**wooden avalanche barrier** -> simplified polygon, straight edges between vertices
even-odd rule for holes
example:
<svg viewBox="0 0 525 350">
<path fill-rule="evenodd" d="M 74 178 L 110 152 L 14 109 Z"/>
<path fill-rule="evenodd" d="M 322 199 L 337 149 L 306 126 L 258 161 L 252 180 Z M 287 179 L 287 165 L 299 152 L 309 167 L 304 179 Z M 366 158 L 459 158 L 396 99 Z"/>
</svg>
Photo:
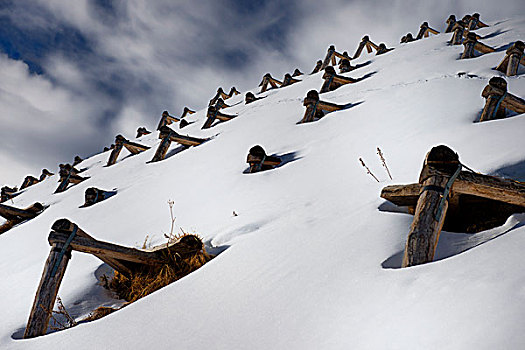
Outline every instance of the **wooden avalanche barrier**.
<svg viewBox="0 0 525 350">
<path fill-rule="evenodd" d="M 442 145 L 433 148 L 427 153 L 418 183 L 414 184 L 387 186 L 381 191 L 381 197 L 390 201 L 397 205 L 409 207 L 409 212 L 415 214 L 408 236 L 403 261 L 403 267 L 418 265 L 432 261 L 438 243 L 441 230 L 445 224 L 450 231 L 469 232 L 477 232 L 503 224 L 509 215 L 514 213 L 525 212 L 525 185 L 512 180 L 508 180 L 467 171 L 463 171 L 458 155 L 447 146 Z"/>
<path fill-rule="evenodd" d="M 323 62 L 322 60 L 318 60 L 316 63 L 316 65 L 310 74 L 314 74 L 319 72 L 321 69 Z"/>
<path fill-rule="evenodd" d="M 27 176 L 26 176 L 21 186 L 20 185 L 20 190 L 22 190 L 35 184 L 39 182 L 39 180 L 33 176 L 29 175 Z"/>
<path fill-rule="evenodd" d="M 525 112 L 525 100 L 515 96 L 507 92 L 507 82 L 502 77 L 494 77 L 489 80 L 489 84 L 484 89 L 481 94 L 486 100 L 486 102 L 480 118 L 480 122 L 496 119 L 506 118 L 506 108 L 520 114 Z"/>
<path fill-rule="evenodd" d="M 209 105 L 210 106 L 214 105 L 216 104 L 218 99 L 221 98 L 224 100 L 226 100 L 230 98 L 234 95 L 240 94 L 240 92 L 234 87 L 231 88 L 229 93 L 227 95 L 222 88 L 223 87 L 219 87 L 215 96 L 210 100 Z"/>
<path fill-rule="evenodd" d="M 137 133 L 136 138 L 138 138 L 142 136 L 150 134 L 152 132 L 148 131 L 145 127 L 140 127 L 137 129 Z"/>
<path fill-rule="evenodd" d="M 282 85 L 280 86 L 283 87 L 288 86 L 301 81 L 302 80 L 295 79 L 288 73 L 286 74 L 285 74 Z"/>
<path fill-rule="evenodd" d="M 293 77 L 299 76 L 305 74 L 303 73 L 298 69 L 296 68 L 292 74 L 292 78 Z"/>
<path fill-rule="evenodd" d="M 324 117 L 325 113 L 340 110 L 346 106 L 339 105 L 332 103 L 319 100 L 319 93 L 315 90 L 310 90 L 304 100 L 303 105 L 307 108 L 303 117 L 298 123 L 299 124 L 313 121 L 320 118 Z"/>
<path fill-rule="evenodd" d="M 357 68 L 351 65 L 349 60 L 347 59 L 343 59 L 339 64 L 340 73 L 344 73 L 349 72 L 355 69 Z"/>
<path fill-rule="evenodd" d="M 474 32 L 469 32 L 467 35 L 466 40 L 463 41 L 464 49 L 461 59 L 470 58 L 475 57 L 475 50 L 483 54 L 490 53 L 495 51 L 495 49 L 478 41 L 477 36 Z"/>
<path fill-rule="evenodd" d="M 186 235 L 170 245 L 165 244 L 148 251 L 130 248 L 94 239 L 75 224 L 66 219 L 62 219 L 55 222 L 48 237 L 48 241 L 51 246 L 51 250 L 45 264 L 40 283 L 38 287 L 23 338 L 29 338 L 44 335 L 46 332 L 58 291 L 73 250 L 90 254 L 95 256 L 123 275 L 128 276 L 148 266 L 160 266 L 191 257 L 203 250 L 203 243 L 196 235 Z"/>
<path fill-rule="evenodd" d="M 451 44 L 454 45 L 458 45 L 462 44 L 464 34 L 465 30 L 465 26 L 466 26 L 462 19 L 459 21 L 455 22 L 452 28 L 452 31 L 453 35 L 451 39 Z"/>
<path fill-rule="evenodd" d="M 341 60 L 345 59 L 349 60 L 351 59 L 346 51 L 342 54 L 336 51 L 335 47 L 336 46 L 332 45 L 328 48 L 325 58 L 322 63 L 320 70 L 322 70 L 331 65 L 331 66 L 335 66 L 336 64 L 336 58 L 338 58 Z"/>
<path fill-rule="evenodd" d="M 77 165 L 83 161 L 83 159 L 79 156 L 78 155 L 74 157 L 73 166 Z"/>
<path fill-rule="evenodd" d="M 480 20 L 480 14 L 478 13 L 474 13 L 470 18 L 469 22 L 468 23 L 468 29 L 470 30 L 474 30 L 479 28 L 488 27 L 488 25 L 484 23 Z"/>
<path fill-rule="evenodd" d="M 4 224 L 0 225 L 0 234 L 4 233 L 13 227 L 28 220 L 32 219 L 40 214 L 44 211 L 45 207 L 39 202 L 35 202 L 35 203 L 25 209 L 21 209 L 1 204 L 0 205 L 0 216 L 7 220 Z"/>
<path fill-rule="evenodd" d="M 85 190 L 85 202 L 82 206 L 82 207 L 86 207 L 91 206 L 108 198 L 114 195 L 116 193 L 113 191 L 106 191 L 93 187 L 91 187 Z"/>
<path fill-rule="evenodd" d="M 247 92 L 245 96 L 245 104 L 248 104 L 261 99 L 262 99 L 266 97 L 257 97 L 251 92 Z"/>
<path fill-rule="evenodd" d="M 456 23 L 456 18 L 454 14 L 450 15 L 446 22 L 447 26 L 445 30 L 445 33 L 451 33 L 453 29 L 454 24 Z"/>
<path fill-rule="evenodd" d="M 214 107 L 218 109 L 227 108 L 231 106 L 227 104 L 226 104 L 222 98 L 218 98 L 214 106 Z"/>
<path fill-rule="evenodd" d="M 169 148 L 172 141 L 186 147 L 197 146 L 210 139 L 202 139 L 188 136 L 180 135 L 170 128 L 166 126 L 160 129 L 159 138 L 162 140 L 158 147 L 154 156 L 151 162 L 155 162 L 160 161 L 164 159 Z"/>
<path fill-rule="evenodd" d="M 525 57 L 524 53 L 525 45 L 523 41 L 517 41 L 507 49 L 506 54 L 504 58 L 500 64 L 496 68 L 496 70 L 500 71 L 509 76 L 513 76 L 517 75 L 519 64 L 525 65 Z"/>
<path fill-rule="evenodd" d="M 54 175 L 54 174 L 49 171 L 50 170 L 44 169 L 43 169 L 41 174 L 39 178 L 39 180 L 40 182 L 44 180 L 48 177 L 50 177 Z"/>
<path fill-rule="evenodd" d="M 1 188 L 0 193 L 0 203 L 1 203 L 13 198 L 19 194 L 18 192 L 18 188 L 16 187 L 10 188 L 12 187 L 5 186 Z"/>
<path fill-rule="evenodd" d="M 257 172 L 271 169 L 281 164 L 281 159 L 276 156 L 268 156 L 264 150 L 260 145 L 257 145 L 252 147 L 249 151 L 246 162 L 250 165 L 249 173 L 253 173 Z"/>
<path fill-rule="evenodd" d="M 368 53 L 371 53 L 373 49 L 378 50 L 378 45 L 377 45 L 370 40 L 368 35 L 365 35 L 362 39 L 353 57 L 353 59 L 354 59 L 358 58 L 361 54 L 364 48 L 366 47 Z"/>
<path fill-rule="evenodd" d="M 108 167 L 116 163 L 116 161 L 123 147 L 127 149 L 131 153 L 135 155 L 144 151 L 148 150 L 150 147 L 133 142 L 128 140 L 121 135 L 117 135 L 115 139 L 115 146 L 110 154 L 107 164 Z"/>
<path fill-rule="evenodd" d="M 79 171 L 74 167 L 69 164 L 62 165 L 61 163 L 60 167 L 59 176 L 60 176 L 59 185 L 54 193 L 64 192 L 67 188 L 70 183 L 77 184 L 83 181 L 88 179 L 90 177 L 83 177 L 78 175 Z"/>
<path fill-rule="evenodd" d="M 400 43 L 407 43 L 415 41 L 415 39 L 414 39 L 412 34 L 411 33 L 407 33 L 407 35 L 403 36 L 400 41 Z"/>
<path fill-rule="evenodd" d="M 276 88 L 280 87 L 283 83 L 279 81 L 272 77 L 270 73 L 266 73 L 263 78 L 260 84 L 259 85 L 261 88 L 260 94 L 268 90 L 268 84 L 269 86 L 270 84 L 271 88 Z"/>
<path fill-rule="evenodd" d="M 162 115 L 157 128 L 157 131 L 161 129 L 164 126 L 170 125 L 175 122 L 179 122 L 181 120 L 178 118 L 170 115 L 168 111 L 163 111 Z"/>
<path fill-rule="evenodd" d="M 327 92 L 332 91 L 346 84 L 354 83 L 358 81 L 358 80 L 350 77 L 346 77 L 336 74 L 335 69 L 331 66 L 325 67 L 325 72 L 323 76 L 324 82 L 320 90 L 320 93 L 324 93 Z"/>
<path fill-rule="evenodd" d="M 207 118 L 204 124 L 201 128 L 202 129 L 206 129 L 210 128 L 215 120 L 217 119 L 221 121 L 228 121 L 238 116 L 236 115 L 231 115 L 225 114 L 220 112 L 219 109 L 214 106 L 209 106 L 207 112 Z"/>
<path fill-rule="evenodd" d="M 394 50 L 394 48 L 387 48 L 385 43 L 380 43 L 377 50 L 376 55 L 379 55 L 384 54 L 390 51 Z"/>
<path fill-rule="evenodd" d="M 439 34 L 439 31 L 436 30 L 429 27 L 428 22 L 423 22 L 420 27 L 420 29 L 416 37 L 416 40 L 421 40 L 424 36 L 425 38 L 430 36 L 430 34 L 434 34 L 435 35 Z"/>
</svg>

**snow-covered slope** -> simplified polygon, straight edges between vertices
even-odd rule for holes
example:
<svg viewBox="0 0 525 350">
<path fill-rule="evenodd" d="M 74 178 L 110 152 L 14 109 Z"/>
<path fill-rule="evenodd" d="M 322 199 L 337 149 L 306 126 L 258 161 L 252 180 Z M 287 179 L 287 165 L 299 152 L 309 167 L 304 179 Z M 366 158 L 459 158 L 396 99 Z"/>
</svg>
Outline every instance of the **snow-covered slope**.
<svg viewBox="0 0 525 350">
<path fill-rule="evenodd" d="M 91 179 L 55 195 L 56 176 L 28 189 L 14 200 L 14 205 L 22 208 L 38 200 L 51 206 L 40 216 L 0 236 L 0 348 L 62 349 L 71 348 L 99 349 L 144 348 L 205 349 L 519 349 L 525 347 L 525 335 L 521 324 L 525 316 L 525 279 L 523 249 L 525 242 L 525 215 L 513 215 L 503 227 L 473 235 L 443 232 L 436 262 L 411 268 L 397 269 L 399 253 L 403 250 L 412 215 L 378 209 L 386 202 L 378 197 L 382 186 L 416 182 L 425 153 L 434 145 L 446 144 L 459 153 L 462 162 L 481 172 L 525 178 L 525 116 L 474 124 L 485 102 L 479 95 L 490 77 L 500 74 L 492 69 L 503 58 L 505 45 L 525 37 L 525 18 L 502 21 L 479 31 L 485 43 L 499 50 L 474 59 L 458 60 L 464 46 L 446 46 L 451 34 L 444 34 L 401 46 L 382 56 L 363 55 L 357 63 L 372 62 L 346 76 L 359 77 L 373 72 L 372 77 L 321 95 L 323 101 L 358 104 L 346 110 L 331 113 L 318 122 L 296 125 L 305 111 L 301 101 L 309 90 L 321 88 L 322 73 L 299 77 L 303 82 L 262 94 L 268 97 L 248 105 L 241 103 L 223 111 L 240 117 L 207 130 L 199 130 L 205 119 L 205 109 L 189 117 L 196 122 L 183 130 L 184 135 L 214 137 L 211 141 L 176 154 L 175 143 L 165 161 L 148 164 L 159 141 L 154 133 L 137 141 L 155 147 L 131 158 L 125 149 L 116 165 L 104 167 L 110 152 L 95 155 L 78 165 Z M 212 250 L 224 252 L 198 271 L 102 319 L 35 339 L 20 340 L 49 249 L 47 238 L 52 222 L 65 216 L 97 239 L 139 247 L 148 234 L 156 244 L 166 241 L 162 234 L 170 230 L 168 199 L 175 200 L 176 225 L 202 236 Z M 100 305 L 118 304 L 96 281 L 104 268 L 100 259 L 74 251 L 59 293 L 70 313 L 79 319 Z M 286 154 L 287 163 L 276 169 L 255 174 L 244 174 L 246 154 L 254 144 L 261 144 L 269 153 Z M 80 208 L 86 188 L 94 186 L 107 190 L 117 189 L 119 194 L 89 208 Z M 523 75 L 507 79 L 510 93 L 525 97 Z M 375 153 L 378 146 L 382 149 L 395 180 L 389 181 Z M 382 182 L 376 183 L 358 163 L 361 156 Z M 227 103 L 242 102 L 242 94 Z M 351 51 L 356 43 L 349 43 L 344 49 Z"/>
</svg>

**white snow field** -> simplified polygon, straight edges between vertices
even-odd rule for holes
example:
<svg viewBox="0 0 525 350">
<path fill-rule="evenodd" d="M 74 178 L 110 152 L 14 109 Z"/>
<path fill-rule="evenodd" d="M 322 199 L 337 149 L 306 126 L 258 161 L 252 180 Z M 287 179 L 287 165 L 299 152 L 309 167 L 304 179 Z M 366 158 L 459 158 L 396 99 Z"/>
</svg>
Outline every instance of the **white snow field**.
<svg viewBox="0 0 525 350">
<path fill-rule="evenodd" d="M 504 226 L 476 234 L 442 233 L 435 262 L 399 270 L 399 261 L 413 217 L 389 205 L 378 196 L 385 185 L 417 182 L 425 154 L 435 145 L 446 144 L 458 153 L 462 162 L 477 171 L 525 180 L 525 115 L 475 124 L 485 102 L 480 95 L 490 78 L 502 74 L 492 69 L 502 60 L 507 44 L 525 39 L 525 17 L 516 17 L 477 31 L 482 41 L 498 50 L 473 59 L 458 60 L 464 46 L 447 46 L 451 34 L 442 34 L 396 47 L 392 52 L 379 56 L 364 54 L 355 63 L 371 63 L 344 75 L 356 78 L 373 72 L 371 77 L 320 96 L 326 102 L 358 104 L 348 109 L 331 113 L 317 122 L 297 125 L 304 112 L 302 101 L 308 91 L 322 87 L 322 73 L 297 77 L 303 82 L 261 94 L 268 97 L 245 106 L 242 93 L 226 103 L 240 103 L 223 111 L 239 117 L 202 131 L 205 109 L 187 117 L 194 123 L 179 132 L 198 137 L 214 137 L 211 141 L 178 153 L 177 144 L 172 144 L 166 160 L 148 164 L 159 142 L 156 132 L 136 140 L 154 147 L 133 157 L 124 149 L 115 166 L 104 167 L 110 152 L 94 155 L 78 165 L 91 178 L 56 195 L 57 175 L 30 188 L 14 200 L 14 206 L 25 207 L 37 200 L 50 206 L 44 213 L 0 236 L 0 349 L 525 349 L 525 214 L 512 215 Z M 199 234 L 213 252 L 223 252 L 198 271 L 102 319 L 32 339 L 21 339 L 50 247 L 47 240 L 51 225 L 59 218 L 68 218 L 97 239 L 139 248 L 148 234 L 156 245 L 164 242 L 171 223 L 167 200 L 175 200 L 176 227 Z M 78 321 L 100 305 L 121 305 L 98 282 L 97 277 L 109 268 L 93 256 L 74 251 L 58 294 L 68 310 Z M 275 169 L 254 174 L 245 174 L 248 149 L 258 143 L 270 154 L 286 155 L 287 163 Z M 85 189 L 93 186 L 106 190 L 116 189 L 118 194 L 89 208 L 82 208 Z M 507 78 L 509 93 L 525 97 L 525 69 L 521 66 L 518 76 Z M 394 179 L 389 180 L 375 152 L 380 146 Z M 360 156 L 381 181 L 377 183 L 360 164 Z M 351 42 L 337 50 L 353 52 L 357 43 Z M 326 48 L 319 48 L 319 57 L 324 57 Z M 303 67 L 307 74 L 313 67 Z"/>
</svg>

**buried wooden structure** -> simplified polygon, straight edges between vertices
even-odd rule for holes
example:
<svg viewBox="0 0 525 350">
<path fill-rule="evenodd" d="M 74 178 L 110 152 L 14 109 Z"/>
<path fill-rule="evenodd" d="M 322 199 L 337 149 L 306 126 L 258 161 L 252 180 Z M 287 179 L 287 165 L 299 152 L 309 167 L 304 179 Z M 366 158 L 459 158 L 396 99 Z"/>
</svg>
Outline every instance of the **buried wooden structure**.
<svg viewBox="0 0 525 350">
<path fill-rule="evenodd" d="M 351 59 L 346 51 L 342 54 L 336 51 L 335 47 L 336 46 L 332 45 L 328 48 L 325 58 L 322 63 L 320 70 L 322 70 L 331 65 L 332 66 L 336 66 L 337 63 L 336 58 L 338 58 L 341 60 L 345 59 L 349 60 Z"/>
<path fill-rule="evenodd" d="M 85 202 L 82 206 L 82 207 L 86 207 L 91 206 L 108 198 L 115 194 L 115 192 L 113 191 L 106 191 L 93 187 L 91 187 L 85 190 Z"/>
<path fill-rule="evenodd" d="M 446 21 L 447 27 L 446 25 L 445 33 L 451 33 L 453 29 L 455 22 L 456 24 L 456 19 L 455 15 L 451 14 L 447 20 Z"/>
<path fill-rule="evenodd" d="M 297 68 L 296 68 L 292 74 L 292 78 L 293 77 L 299 76 L 305 74 L 303 73 Z"/>
<path fill-rule="evenodd" d="M 470 30 L 473 30 L 485 27 L 488 27 L 488 25 L 484 23 L 480 20 L 480 14 L 478 13 L 474 13 L 470 18 L 467 28 Z"/>
<path fill-rule="evenodd" d="M 181 119 L 171 115 L 170 115 L 168 111 L 163 111 L 162 115 L 156 130 L 158 131 L 159 130 L 164 126 L 170 125 L 175 122 L 179 122 L 180 120 Z"/>
<path fill-rule="evenodd" d="M 44 169 L 43 169 L 41 174 L 39 178 L 39 181 L 43 181 L 44 180 L 48 177 L 50 177 L 54 175 L 54 174 L 49 171 L 50 170 Z"/>
<path fill-rule="evenodd" d="M 480 122 L 496 119 L 506 118 L 506 108 L 519 114 L 525 113 L 525 100 L 522 99 L 507 92 L 507 82 L 502 77 L 494 77 L 489 80 L 489 84 L 483 89 L 481 96 L 486 99 L 485 105 L 480 117 Z"/>
<path fill-rule="evenodd" d="M 297 123 L 300 124 L 313 121 L 320 118 L 324 117 L 325 113 L 340 110 L 344 108 L 345 106 L 319 100 L 319 93 L 315 90 L 310 90 L 304 100 L 303 104 L 306 108 L 305 113 L 302 119 Z"/>
<path fill-rule="evenodd" d="M 164 159 L 169 148 L 172 141 L 186 147 L 197 146 L 210 139 L 202 139 L 188 136 L 180 135 L 170 128 L 165 126 L 160 129 L 159 138 L 162 140 L 157 149 L 155 154 L 150 162 L 155 162 L 160 161 Z"/>
<path fill-rule="evenodd" d="M 331 66 L 325 67 L 325 72 L 323 76 L 324 82 L 319 92 L 322 93 L 332 91 L 346 84 L 354 83 L 358 81 L 358 80 L 350 77 L 346 77 L 336 74 L 335 69 Z"/>
<path fill-rule="evenodd" d="M 234 95 L 237 95 L 241 93 L 234 87 L 231 88 L 229 93 L 227 95 L 222 88 L 223 87 L 219 87 L 216 94 L 209 102 L 209 106 L 215 105 L 216 104 L 218 99 L 221 98 L 224 100 L 226 100 L 230 98 Z"/>
<path fill-rule="evenodd" d="M 510 214 L 525 212 L 525 184 L 510 180 L 479 174 L 469 171 L 462 171 L 462 165 L 457 154 L 447 146 L 441 145 L 433 148 L 427 153 L 418 183 L 414 184 L 387 186 L 381 191 L 381 197 L 399 206 L 409 206 L 409 213 L 414 213 L 414 219 L 409 232 L 405 248 L 402 267 L 407 267 L 432 262 L 439 239 L 440 233 L 443 227 L 449 231 L 466 232 L 477 232 L 503 224 Z"/>
<path fill-rule="evenodd" d="M 8 220 L 0 226 L 0 234 L 4 233 L 13 227 L 28 220 L 32 219 L 42 213 L 46 209 L 40 202 L 36 202 L 25 209 L 21 209 L 1 204 L 0 205 L 0 216 Z"/>
<path fill-rule="evenodd" d="M 125 148 L 131 153 L 135 155 L 144 151 L 148 150 L 150 147 L 133 142 L 126 139 L 126 138 L 119 134 L 115 138 L 115 147 L 113 148 L 107 163 L 107 167 L 115 164 L 118 157 L 123 148 Z"/>
<path fill-rule="evenodd" d="M 471 58 L 475 58 L 475 51 L 485 54 L 495 52 L 495 49 L 478 41 L 477 36 L 474 32 L 469 32 L 467 35 L 466 40 L 463 41 L 464 51 L 461 56 L 461 59 Z"/>
<path fill-rule="evenodd" d="M 78 155 L 74 157 L 73 166 L 77 165 L 83 161 L 83 159 L 79 156 Z"/>
<path fill-rule="evenodd" d="M 138 138 L 142 136 L 150 134 L 152 132 L 148 131 L 145 127 L 140 127 L 137 129 L 137 133 L 136 138 Z"/>
<path fill-rule="evenodd" d="M 20 185 L 20 190 L 22 190 L 31 186 L 39 182 L 39 179 L 38 179 L 33 176 L 29 175 L 27 176 L 26 176 L 21 186 Z"/>
<path fill-rule="evenodd" d="M 261 88 L 260 94 L 268 90 L 268 85 L 270 85 L 272 89 L 273 88 L 277 88 L 284 84 L 280 81 L 272 77 L 270 73 L 266 73 L 263 78 L 260 84 L 259 85 Z"/>
<path fill-rule="evenodd" d="M 506 50 L 506 54 L 504 58 L 500 64 L 496 68 L 496 70 L 500 71 L 509 76 L 513 76 L 517 75 L 518 69 L 520 64 L 525 66 L 525 53 L 524 55 L 525 43 L 522 41 L 516 41 Z"/>
<path fill-rule="evenodd" d="M 261 97 L 257 97 L 251 92 L 247 92 L 245 96 L 245 104 L 248 104 L 261 99 L 265 98 L 267 96 Z"/>
<path fill-rule="evenodd" d="M 246 162 L 250 165 L 248 172 L 253 173 L 257 172 L 271 169 L 281 164 L 281 158 L 275 156 L 271 156 L 267 155 L 263 148 L 259 144 L 251 148 L 248 153 Z"/>
<path fill-rule="evenodd" d="M 362 39 L 352 59 L 354 59 L 358 58 L 361 54 L 364 48 L 366 47 L 368 53 L 371 53 L 373 49 L 378 50 L 378 45 L 377 45 L 370 40 L 368 35 L 365 35 Z"/>
<path fill-rule="evenodd" d="M 180 118 L 181 120 L 185 118 L 188 114 L 194 114 L 195 112 L 195 111 L 188 108 L 189 107 L 184 107 L 183 112 Z M 231 88 L 234 89 L 236 88 Z"/>
<path fill-rule="evenodd" d="M 318 60 L 316 63 L 315 67 L 314 68 L 310 74 L 314 74 L 319 72 L 321 69 L 323 62 L 322 60 Z"/>
<path fill-rule="evenodd" d="M 450 43 L 453 45 L 458 45 L 462 44 L 466 26 L 463 20 L 461 20 L 455 22 L 452 28 L 452 32 L 453 34 Z"/>
<path fill-rule="evenodd" d="M 220 112 L 219 109 L 214 106 L 209 106 L 207 110 L 207 114 L 206 116 L 207 118 L 204 124 L 201 128 L 202 129 L 206 129 L 210 128 L 215 120 L 217 119 L 221 121 L 228 121 L 238 116 L 236 115 L 231 115 L 225 114 Z"/>
<path fill-rule="evenodd" d="M 218 109 L 226 108 L 231 107 L 230 105 L 226 104 L 222 98 L 218 98 L 214 106 Z"/>
<path fill-rule="evenodd" d="M 385 43 L 380 43 L 377 50 L 376 55 L 379 55 L 384 54 L 390 51 L 394 50 L 394 48 L 387 48 Z"/>
<path fill-rule="evenodd" d="M 167 265 L 173 265 L 180 260 L 189 258 L 201 252 L 204 248 L 202 241 L 195 235 L 185 235 L 172 244 L 164 244 L 148 251 L 131 248 L 94 239 L 75 224 L 66 219 L 60 219 L 55 222 L 48 237 L 48 241 L 51 246 L 51 250 L 47 259 L 36 294 L 25 331 L 24 338 L 30 338 L 46 334 L 48 325 L 62 279 L 64 275 L 73 250 L 94 255 L 124 276 L 130 277 L 135 273 L 139 273 L 146 268 Z"/>
<path fill-rule="evenodd" d="M 0 203 L 1 203 L 13 198 L 19 194 L 17 186 L 12 188 L 7 186 L 3 186 L 0 191 Z"/>
<path fill-rule="evenodd" d="M 407 33 L 406 35 L 401 38 L 400 43 L 407 43 L 415 41 L 415 39 L 413 37 L 412 33 Z"/>
<path fill-rule="evenodd" d="M 64 165 L 60 164 L 60 169 L 59 174 L 60 178 L 59 181 L 59 185 L 54 193 L 64 192 L 67 188 L 70 183 L 77 184 L 83 181 L 88 179 L 90 177 L 83 177 L 77 174 L 81 172 L 79 171 L 73 166 L 69 164 Z"/>
<path fill-rule="evenodd" d="M 282 87 L 288 86 L 301 81 L 302 80 L 295 79 L 288 73 L 286 73 L 284 77 L 283 82 L 281 86 Z"/>
<path fill-rule="evenodd" d="M 355 69 L 356 69 L 356 67 L 351 65 L 349 60 L 345 59 L 344 59 L 340 61 L 339 65 L 340 73 L 344 73 L 349 72 Z"/>
<path fill-rule="evenodd" d="M 420 29 L 416 37 L 416 40 L 421 40 L 424 36 L 425 38 L 430 36 L 430 34 L 434 34 L 435 35 L 439 34 L 439 31 L 436 30 L 430 27 L 429 28 L 428 22 L 423 22 L 420 27 Z"/>
</svg>

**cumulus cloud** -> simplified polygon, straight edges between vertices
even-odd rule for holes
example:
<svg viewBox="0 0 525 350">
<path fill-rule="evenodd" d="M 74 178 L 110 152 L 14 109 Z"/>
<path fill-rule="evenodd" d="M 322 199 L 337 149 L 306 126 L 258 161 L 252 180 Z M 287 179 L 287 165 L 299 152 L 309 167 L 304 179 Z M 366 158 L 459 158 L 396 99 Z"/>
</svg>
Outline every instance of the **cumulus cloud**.
<svg viewBox="0 0 525 350">
<path fill-rule="evenodd" d="M 449 14 L 461 15 L 479 11 L 485 20 L 497 20 L 522 11 L 522 0 L 513 0 L 481 3 L 475 0 L 429 2 L 384 0 L 368 1 L 363 0 L 322 2 L 310 0 L 236 1 L 232 0 L 187 2 L 163 0 L 81 0 L 73 2 L 65 0 L 17 0 L 0 5 L 0 39 L 12 46 L 0 45 L 10 56 L 0 55 L 0 132 L 2 164 L 13 164 L 7 171 L 3 165 L 0 183 L 19 183 L 30 167 L 34 175 L 44 166 L 52 168 L 58 163 L 69 160 L 76 154 L 84 156 L 94 153 L 112 142 L 118 132 L 132 138 L 138 125 L 154 128 L 162 111 L 166 109 L 176 115 L 186 106 L 196 109 L 204 108 L 219 86 L 228 89 L 234 85 L 241 90 L 255 87 L 264 73 L 270 72 L 278 78 L 298 67 L 309 72 L 316 60 L 323 57 L 329 44 L 335 44 L 338 49 L 353 51 L 364 34 L 369 34 L 374 41 L 396 46 L 400 37 L 410 31 L 415 34 L 423 21 L 440 30 Z"/>
</svg>

